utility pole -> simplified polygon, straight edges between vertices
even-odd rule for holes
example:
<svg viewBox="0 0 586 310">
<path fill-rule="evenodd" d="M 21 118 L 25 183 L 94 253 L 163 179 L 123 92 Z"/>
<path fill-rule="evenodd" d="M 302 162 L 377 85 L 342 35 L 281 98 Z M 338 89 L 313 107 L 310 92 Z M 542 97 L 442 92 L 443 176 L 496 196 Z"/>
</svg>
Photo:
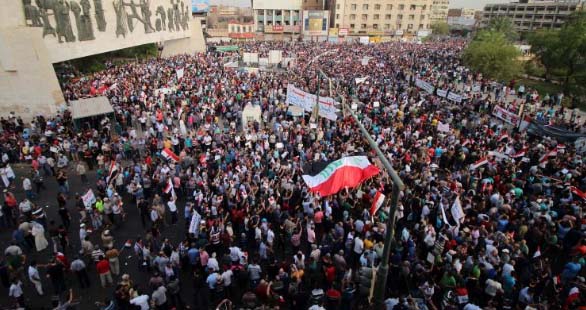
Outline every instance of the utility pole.
<svg viewBox="0 0 586 310">
<path fill-rule="evenodd" d="M 385 233 L 384 245 L 382 258 L 377 270 L 375 286 L 373 295 L 374 309 L 384 309 L 384 298 L 388 272 L 389 268 L 388 265 L 391 249 L 393 246 L 395 231 L 395 224 L 396 212 L 400 191 L 404 188 L 404 184 L 384 154 L 360 121 L 354 111 L 346 107 L 343 100 L 343 107 L 348 110 L 353 119 L 358 125 L 363 136 L 367 141 L 372 149 L 374 149 L 379 159 L 391 177 L 393 185 L 392 186 L 392 193 L 390 199 L 390 212 Z"/>
</svg>

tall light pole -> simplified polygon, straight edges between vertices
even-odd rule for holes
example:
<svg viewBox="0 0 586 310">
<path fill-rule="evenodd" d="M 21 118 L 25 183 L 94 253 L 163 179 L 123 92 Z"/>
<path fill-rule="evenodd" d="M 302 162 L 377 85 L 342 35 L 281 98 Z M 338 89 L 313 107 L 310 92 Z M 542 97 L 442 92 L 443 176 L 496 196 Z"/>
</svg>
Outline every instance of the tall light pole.
<svg viewBox="0 0 586 310">
<path fill-rule="evenodd" d="M 389 268 L 388 264 L 392 247 L 394 242 L 396 213 L 400 191 L 404 189 L 404 184 L 385 155 L 381 150 L 370 134 L 363 125 L 353 110 L 347 107 L 344 96 L 340 95 L 342 99 L 342 108 L 349 112 L 349 113 L 358 125 L 362 135 L 367 141 L 372 149 L 375 150 L 377 156 L 390 176 L 392 181 L 392 191 L 390 199 L 390 212 L 385 233 L 385 237 L 382 258 L 377 270 L 376 275 L 375 286 L 373 296 L 374 309 L 384 309 L 384 298 L 388 272 Z M 329 80 L 331 88 L 331 79 L 324 74 L 321 70 L 318 71 Z"/>
</svg>

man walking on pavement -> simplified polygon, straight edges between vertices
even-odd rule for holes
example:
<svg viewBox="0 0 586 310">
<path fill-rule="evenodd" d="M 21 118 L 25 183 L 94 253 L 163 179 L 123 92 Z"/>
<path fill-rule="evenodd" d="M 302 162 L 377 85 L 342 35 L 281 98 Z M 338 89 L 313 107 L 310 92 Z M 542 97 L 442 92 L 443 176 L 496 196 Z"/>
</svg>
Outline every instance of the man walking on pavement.
<svg viewBox="0 0 586 310">
<path fill-rule="evenodd" d="M 41 280 L 36 261 L 32 260 L 28 268 L 28 275 L 29 279 L 33 285 L 34 285 L 37 292 L 40 296 L 44 296 Z"/>
<path fill-rule="evenodd" d="M 97 271 L 101 282 L 102 287 L 106 287 L 113 284 L 113 281 L 110 269 L 110 265 L 108 260 L 107 260 L 103 255 L 99 257 L 99 260 L 96 266 Z"/>
</svg>

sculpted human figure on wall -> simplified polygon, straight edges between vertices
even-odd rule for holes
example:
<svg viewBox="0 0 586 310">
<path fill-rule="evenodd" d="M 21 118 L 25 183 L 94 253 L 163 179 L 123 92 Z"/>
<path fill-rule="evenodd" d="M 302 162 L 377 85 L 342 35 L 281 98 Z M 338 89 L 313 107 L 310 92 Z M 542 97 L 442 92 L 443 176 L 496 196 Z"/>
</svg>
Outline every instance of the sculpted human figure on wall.
<svg viewBox="0 0 586 310">
<path fill-rule="evenodd" d="M 165 31 L 167 27 L 166 26 L 166 14 L 165 10 L 163 6 L 158 6 L 156 11 L 155 16 L 157 16 L 159 17 L 156 22 L 156 30 L 159 31 Z"/>
<path fill-rule="evenodd" d="M 56 30 L 57 28 L 57 36 L 60 43 L 62 43 L 64 38 L 66 42 L 72 42 L 76 40 L 75 36 L 72 29 L 70 17 L 70 7 L 69 3 L 63 0 L 59 0 L 56 4 L 56 12 L 55 17 L 57 25 Z"/>
<path fill-rule="evenodd" d="M 53 11 L 53 14 L 55 14 L 55 0 L 36 0 L 37 7 L 39 8 L 39 13 L 42 20 L 43 28 L 43 39 L 47 35 L 51 34 L 56 37 L 56 32 L 49 19 L 49 15 L 48 11 L 49 9 Z"/>
<path fill-rule="evenodd" d="M 125 10 L 123 1 L 121 0 L 114 0 L 113 5 L 115 10 L 116 16 L 116 37 L 122 36 L 125 37 L 128 31 L 127 20 L 127 14 Z"/>
<path fill-rule="evenodd" d="M 25 20 L 31 22 L 30 26 L 35 27 L 42 27 L 43 25 L 40 12 L 38 8 L 32 5 L 31 0 L 23 0 L 24 9 L 25 13 Z"/>
<path fill-rule="evenodd" d="M 107 24 L 105 19 L 103 6 L 102 4 L 102 0 L 93 0 L 94 4 L 94 10 L 96 19 L 97 27 L 100 32 L 104 32 L 106 30 L 106 26 Z"/>
<path fill-rule="evenodd" d="M 168 25 L 168 30 L 172 32 L 174 29 L 174 12 L 173 7 L 171 7 L 167 9 Z M 173 0 L 171 0 L 171 4 L 173 4 Z"/>
</svg>

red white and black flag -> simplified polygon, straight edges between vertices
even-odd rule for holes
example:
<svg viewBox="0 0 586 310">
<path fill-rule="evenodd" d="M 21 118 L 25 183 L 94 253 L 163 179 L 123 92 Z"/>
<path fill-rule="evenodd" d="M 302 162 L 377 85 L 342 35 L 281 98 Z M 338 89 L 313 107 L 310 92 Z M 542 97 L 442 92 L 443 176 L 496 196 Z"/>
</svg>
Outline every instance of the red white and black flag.
<svg viewBox="0 0 586 310">
<path fill-rule="evenodd" d="M 376 175 L 380 172 L 379 168 L 371 163 L 366 156 L 349 156 L 333 161 L 328 161 L 314 162 L 304 166 L 303 172 L 304 172 L 303 178 L 311 192 L 318 192 L 322 197 L 335 194 L 345 188 L 354 188 L 366 180 Z"/>
<path fill-rule="evenodd" d="M 377 191 L 375 195 L 370 209 L 370 213 L 371 217 L 375 217 L 374 216 L 379 209 L 380 209 L 383 204 L 385 197 L 385 195 L 378 191 Z"/>
</svg>

